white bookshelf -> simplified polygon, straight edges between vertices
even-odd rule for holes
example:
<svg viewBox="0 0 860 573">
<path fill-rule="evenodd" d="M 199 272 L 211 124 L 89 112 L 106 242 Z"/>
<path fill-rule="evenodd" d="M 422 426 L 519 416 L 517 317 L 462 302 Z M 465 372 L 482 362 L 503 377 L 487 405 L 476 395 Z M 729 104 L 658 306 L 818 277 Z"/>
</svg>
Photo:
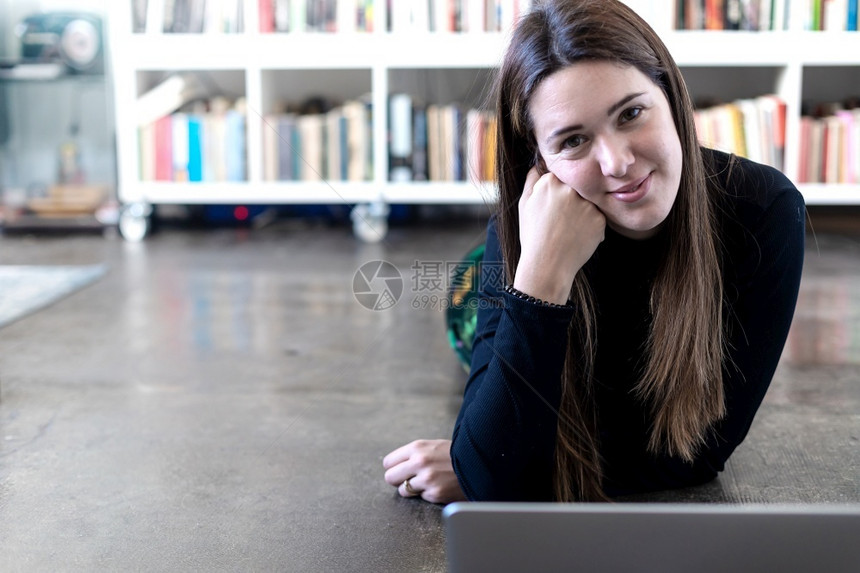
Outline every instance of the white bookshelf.
<svg viewBox="0 0 860 573">
<path fill-rule="evenodd" d="M 332 203 L 482 204 L 494 201 L 495 192 L 490 185 L 458 182 L 393 183 L 388 181 L 387 112 L 388 95 L 409 84 L 409 74 L 447 74 L 473 77 L 472 70 L 490 71 L 498 66 L 508 38 L 505 33 L 388 33 L 384 28 L 386 2 L 375 4 L 375 30 L 371 33 L 330 34 L 326 33 L 259 34 L 257 0 L 244 0 L 245 34 L 132 34 L 131 0 L 112 2 L 109 25 L 116 114 L 119 198 L 123 204 L 253 204 Z M 839 74 L 851 77 L 833 82 L 837 90 L 829 95 L 835 100 L 850 95 L 844 86 L 854 86 L 860 96 L 860 32 L 808 32 L 800 31 L 752 32 L 674 31 L 672 2 L 631 0 L 631 4 L 645 15 L 659 33 L 686 75 L 692 92 L 698 89 L 695 78 L 713 76 L 717 97 L 751 97 L 776 92 L 787 104 L 785 172 L 793 180 L 799 169 L 799 122 L 801 103 L 808 91 L 803 79 L 810 69 L 838 66 Z M 247 181 L 238 183 L 194 183 L 144 182 L 139 180 L 135 103 L 149 72 L 204 71 L 240 79 L 238 88 L 247 101 Z M 355 78 L 353 90 L 370 93 L 373 107 L 373 169 L 371 181 L 314 183 L 264 181 L 262 163 L 263 119 L 275 94 L 270 93 L 283 77 L 294 78 L 299 86 L 304 78 L 316 84 L 330 82 L 332 95 L 343 95 L 342 77 Z M 803 185 L 798 185 L 809 204 L 860 204 L 860 185 Z M 483 97 L 484 86 L 470 86 L 472 97 Z M 827 93 L 828 85 L 814 87 Z"/>
</svg>

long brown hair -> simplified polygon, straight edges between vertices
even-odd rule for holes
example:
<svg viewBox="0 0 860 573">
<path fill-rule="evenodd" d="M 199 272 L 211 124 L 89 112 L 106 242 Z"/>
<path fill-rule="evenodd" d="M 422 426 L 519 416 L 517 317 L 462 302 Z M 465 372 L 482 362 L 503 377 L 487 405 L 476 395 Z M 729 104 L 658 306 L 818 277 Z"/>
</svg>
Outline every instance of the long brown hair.
<svg viewBox="0 0 860 573">
<path fill-rule="evenodd" d="M 500 193 L 497 216 L 499 236 L 509 282 L 513 281 L 520 255 L 518 204 L 528 172 L 538 154 L 529 111 L 530 98 L 543 78 L 582 60 L 602 60 L 635 67 L 662 89 L 667 96 L 681 144 L 683 163 L 677 199 L 665 223 L 667 247 L 651 291 L 651 325 L 646 347 L 647 359 L 641 378 L 634 387 L 638 397 L 648 405 L 652 416 L 648 450 L 693 460 L 713 424 L 725 414 L 722 374 L 724 343 L 722 312 L 722 284 L 715 218 L 717 189 L 710 183 L 696 136 L 691 101 L 680 71 L 659 36 L 632 10 L 618 0 L 549 0 L 540 2 L 518 22 L 496 80 L 495 93 L 498 118 L 496 174 Z M 562 396 L 556 443 L 555 497 L 560 501 L 606 499 L 601 486 L 602 475 L 592 386 L 596 315 L 585 271 L 576 275 L 570 295 L 576 309 L 569 331 L 570 339 L 562 381 Z"/>
</svg>

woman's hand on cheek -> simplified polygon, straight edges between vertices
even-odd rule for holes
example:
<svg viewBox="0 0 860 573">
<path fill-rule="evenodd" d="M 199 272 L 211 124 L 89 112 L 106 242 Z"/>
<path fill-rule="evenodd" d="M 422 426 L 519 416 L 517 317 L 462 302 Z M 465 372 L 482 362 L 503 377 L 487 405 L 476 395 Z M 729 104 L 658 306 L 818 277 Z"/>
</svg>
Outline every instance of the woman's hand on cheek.
<svg viewBox="0 0 860 573">
<path fill-rule="evenodd" d="M 528 173 L 523 193 L 518 205 L 521 254 L 513 286 L 522 292 L 549 302 L 560 304 L 566 303 L 575 274 L 591 257 L 604 237 L 606 224 L 605 216 L 594 204 L 584 199 L 573 189 L 562 182 L 552 173 L 540 174 L 535 167 Z"/>
<path fill-rule="evenodd" d="M 457 478 L 454 472 L 450 455 L 451 440 L 416 440 L 389 453 L 383 460 L 385 471 L 385 481 L 398 489 L 398 493 L 404 497 L 419 497 L 431 503 L 449 503 L 466 499 L 461 489 Z"/>
</svg>

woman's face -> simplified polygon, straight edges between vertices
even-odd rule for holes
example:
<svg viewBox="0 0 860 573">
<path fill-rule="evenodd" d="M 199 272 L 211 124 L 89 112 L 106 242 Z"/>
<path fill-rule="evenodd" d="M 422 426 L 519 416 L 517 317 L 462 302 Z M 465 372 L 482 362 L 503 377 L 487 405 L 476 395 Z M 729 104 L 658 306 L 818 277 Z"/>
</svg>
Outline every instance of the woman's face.
<svg viewBox="0 0 860 573">
<path fill-rule="evenodd" d="M 681 176 L 682 156 L 681 146 L 667 98 L 661 89 L 636 68 L 603 61 L 577 63 L 561 70 L 543 80 L 533 95 L 529 108 L 540 153 L 548 170 L 582 197 L 596 205 L 606 217 L 608 225 L 618 233 L 633 239 L 642 239 L 654 236 L 668 216 L 677 195 Z"/>
</svg>

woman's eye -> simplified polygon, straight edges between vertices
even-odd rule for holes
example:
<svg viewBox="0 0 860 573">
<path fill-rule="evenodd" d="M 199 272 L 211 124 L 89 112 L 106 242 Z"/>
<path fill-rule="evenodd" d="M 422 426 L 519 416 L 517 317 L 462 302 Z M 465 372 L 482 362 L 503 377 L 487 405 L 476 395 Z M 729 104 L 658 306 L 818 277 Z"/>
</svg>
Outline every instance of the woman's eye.
<svg viewBox="0 0 860 573">
<path fill-rule="evenodd" d="M 575 135 L 564 141 L 564 147 L 568 149 L 572 149 L 581 146 L 585 142 L 585 138 L 580 135 Z"/>
<path fill-rule="evenodd" d="M 634 119 L 640 115 L 642 108 L 640 107 L 632 107 L 627 109 L 622 112 L 621 117 L 622 122 L 630 121 Z"/>
</svg>

